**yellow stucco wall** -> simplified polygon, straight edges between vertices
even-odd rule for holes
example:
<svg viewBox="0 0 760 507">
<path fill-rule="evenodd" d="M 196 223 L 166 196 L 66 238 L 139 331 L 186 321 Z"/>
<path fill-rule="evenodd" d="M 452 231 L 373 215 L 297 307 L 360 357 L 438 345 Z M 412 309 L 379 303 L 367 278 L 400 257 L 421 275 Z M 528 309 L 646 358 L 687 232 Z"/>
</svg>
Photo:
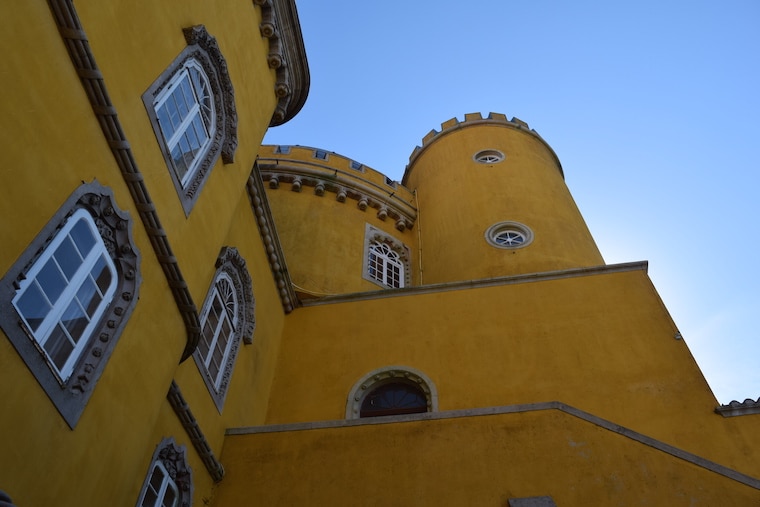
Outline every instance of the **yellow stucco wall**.
<svg viewBox="0 0 760 507">
<path fill-rule="evenodd" d="M 276 189 L 267 184 L 267 194 L 277 226 L 292 281 L 305 298 L 328 295 L 377 290 L 382 287 L 363 278 L 365 230 L 368 224 L 401 242 L 409 249 L 412 284 L 418 283 L 416 267 L 417 251 L 417 233 L 413 228 L 398 229 L 394 218 L 378 219 L 378 210 L 370 205 L 364 210 L 360 209 L 356 198 L 346 197 L 345 202 L 339 202 L 335 191 L 326 190 L 323 196 L 315 195 L 314 186 L 319 177 L 328 182 L 338 179 L 344 181 L 335 185 L 366 195 L 371 191 L 383 198 L 369 197 L 369 201 L 380 201 L 414 211 L 414 195 L 400 184 L 388 185 L 383 174 L 365 166 L 359 171 L 350 168 L 350 159 L 330 152 L 327 160 L 316 159 L 312 148 L 292 146 L 287 154 L 277 154 L 274 146 L 262 146 L 259 162 L 267 174 L 287 175 Z M 301 178 L 304 183 L 299 192 L 292 191 L 293 185 L 284 179 Z"/>
<path fill-rule="evenodd" d="M 186 446 L 195 477 L 196 503 L 211 496 L 212 482 L 165 397 L 175 375 L 215 453 L 219 455 L 226 426 L 263 422 L 284 313 L 244 187 L 277 101 L 274 92 L 274 71 L 267 66 L 268 43 L 259 33 L 261 10 L 249 1 L 227 2 L 223 5 L 205 2 L 75 2 L 81 21 L 131 149 L 197 307 L 203 304 L 221 246 L 236 246 L 247 260 L 255 289 L 257 327 L 253 345 L 242 345 L 225 406 L 233 408 L 219 416 L 191 358 L 177 366 L 187 339 L 186 329 L 162 270 L 119 169 L 103 135 L 45 0 L 16 3 L 0 19 L 4 40 L 13 41 L 5 67 L 3 111 L 6 125 L 1 158 L 0 185 L 9 190 L 0 202 L 0 273 L 4 275 L 65 201 L 83 183 L 95 180 L 114 191 L 116 204 L 131 215 L 133 238 L 141 256 L 139 299 L 78 423 L 71 430 L 1 330 L 0 335 L 0 395 L 6 416 L 0 418 L 1 441 L 0 489 L 7 491 L 17 505 L 134 505 L 153 453 L 162 438 L 170 435 Z M 233 164 L 216 163 L 189 217 L 184 214 L 140 96 L 186 46 L 181 28 L 201 23 L 215 36 L 230 71 L 237 107 L 239 144 Z"/>
<path fill-rule="evenodd" d="M 760 501 L 760 493 L 757 489 L 557 409 L 426 421 L 228 436 L 224 456 L 229 472 L 228 480 L 219 486 L 215 506 L 253 505 L 418 506 L 441 505 L 449 506 L 470 505 L 504 507 L 511 498 L 551 496 L 557 506 L 633 506 L 648 505 L 749 506 Z"/>
<path fill-rule="evenodd" d="M 421 149 L 412 155 L 404 180 L 405 186 L 417 192 L 420 221 L 423 279 L 426 284 L 555 270 L 573 267 L 601 265 L 603 260 L 564 182 L 559 164 L 551 148 L 533 133 L 505 119 L 486 121 L 477 116 L 461 123 L 454 120 L 443 124 L 441 133 L 427 136 Z M 534 234 L 533 242 L 524 248 L 506 250 L 493 247 L 485 241 L 486 230 L 492 225 L 506 221 L 518 222 L 530 228 Z M 482 164 L 475 161 L 473 156 L 481 150 L 498 150 L 506 156 L 502 163 Z"/>
<path fill-rule="evenodd" d="M 740 449 L 751 446 L 751 432 L 731 433 L 725 419 L 712 412 L 717 403 L 684 342 L 675 338 L 676 328 L 641 267 L 632 270 L 502 284 L 489 287 L 452 290 L 410 291 L 410 295 L 303 307 L 286 319 L 282 349 L 266 423 L 273 424 L 344 419 L 347 398 L 353 385 L 366 374 L 380 368 L 397 365 L 410 367 L 425 373 L 437 387 L 439 410 L 447 410 L 553 401 L 561 401 L 711 459 L 759 474 L 758 464 Z"/>
</svg>

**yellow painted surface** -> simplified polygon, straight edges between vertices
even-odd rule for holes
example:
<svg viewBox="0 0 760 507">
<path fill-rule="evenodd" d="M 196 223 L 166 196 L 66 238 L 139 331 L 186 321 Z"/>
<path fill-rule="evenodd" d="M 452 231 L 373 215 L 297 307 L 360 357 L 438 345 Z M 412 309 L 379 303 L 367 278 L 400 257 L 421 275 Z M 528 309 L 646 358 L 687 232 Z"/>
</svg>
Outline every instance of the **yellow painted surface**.
<svg viewBox="0 0 760 507">
<path fill-rule="evenodd" d="M 560 401 L 680 447 L 760 475 L 760 467 L 752 457 L 737 450 L 751 444 L 751 432 L 731 433 L 724 419 L 712 412 L 717 403 L 683 341 L 674 339 L 675 328 L 644 271 L 636 271 L 502 285 L 487 288 L 440 291 L 303 308 L 288 317 L 267 422 L 273 424 L 343 419 L 349 391 L 362 376 L 379 368 L 397 365 L 410 367 L 425 373 L 437 387 L 440 410 L 460 409 L 553 401 Z"/>
<path fill-rule="evenodd" d="M 378 210 L 370 206 L 363 210 L 358 207 L 358 201 L 349 197 L 343 202 L 337 201 L 335 192 L 326 191 L 322 197 L 314 194 L 314 186 L 303 185 L 300 192 L 293 192 L 291 183 L 281 183 L 276 190 L 267 185 L 267 194 L 276 223 L 291 278 L 298 291 L 309 297 L 378 290 L 382 287 L 363 278 L 365 229 L 368 224 L 386 233 L 408 247 L 411 255 L 412 283 L 416 281 L 417 233 L 414 229 L 397 230 L 395 220 L 389 217 L 384 220 L 378 219 Z M 399 184 L 395 188 L 386 184 L 384 175 L 365 166 L 363 172 L 351 169 L 347 158 L 331 153 L 326 161 L 315 159 L 311 148 L 290 147 L 289 154 L 275 154 L 273 146 L 262 146 L 259 164 L 275 159 L 282 174 L 294 174 L 306 180 L 318 174 L 327 182 L 339 170 L 341 177 L 349 180 L 355 189 L 370 189 L 383 195 L 388 202 L 413 208 L 414 195 Z"/>
<path fill-rule="evenodd" d="M 215 506 L 262 505 L 460 506 L 465 505 L 506 506 L 509 499 L 550 495 L 557 506 L 638 506 L 642 505 L 749 506 L 760 502 L 760 491 L 555 409 L 535 412 L 340 428 L 229 436 L 225 445 L 224 461 L 229 471 L 228 479 L 218 489 Z"/>
<path fill-rule="evenodd" d="M 563 180 L 559 166 L 550 148 L 535 136 L 506 123 L 484 124 L 463 122 L 457 130 L 443 132 L 427 143 L 406 169 L 405 185 L 418 193 L 423 274 L 423 282 L 427 284 L 565 269 L 573 267 L 602 265 L 603 260 Z M 506 250 L 495 248 L 486 242 L 485 233 L 490 226 L 503 221 L 514 221 L 529 227 L 535 235 L 533 242 L 524 248 Z M 479 164 L 472 158 L 476 153 L 487 149 L 499 150 L 506 156 L 503 162 L 492 164 Z"/>
<path fill-rule="evenodd" d="M 6 272 L 80 183 L 95 180 L 114 191 L 116 204 L 131 215 L 133 237 L 141 256 L 139 300 L 74 430 L 68 427 L 2 331 L 0 335 L 0 396 L 5 416 L 0 418 L 0 489 L 8 492 L 18 506 L 135 505 L 155 447 L 167 435 L 186 446 L 195 481 L 195 505 L 212 495 L 212 482 L 165 397 L 175 375 L 216 454 L 220 455 L 225 427 L 263 422 L 284 313 L 244 187 L 275 106 L 274 73 L 267 65 L 268 42 L 259 35 L 260 8 L 245 0 L 220 4 L 204 2 L 110 2 L 76 1 L 75 6 L 136 161 L 196 304 L 199 308 L 206 295 L 221 246 L 236 246 L 248 260 L 256 299 L 257 330 L 254 345 L 242 345 L 228 398 L 231 409 L 220 417 L 192 359 L 177 366 L 187 339 L 186 329 L 163 272 L 114 157 L 107 144 L 45 1 L 16 2 L 0 19 L 4 40 L 14 47 L 6 59 L 2 107 L 5 125 L 1 155 L 0 186 L 8 190 L 0 203 L 0 274 Z M 181 28 L 201 23 L 215 36 L 226 60 L 235 91 L 239 144 L 233 164 L 216 163 L 189 217 L 184 214 L 140 96 L 186 46 Z"/>
</svg>

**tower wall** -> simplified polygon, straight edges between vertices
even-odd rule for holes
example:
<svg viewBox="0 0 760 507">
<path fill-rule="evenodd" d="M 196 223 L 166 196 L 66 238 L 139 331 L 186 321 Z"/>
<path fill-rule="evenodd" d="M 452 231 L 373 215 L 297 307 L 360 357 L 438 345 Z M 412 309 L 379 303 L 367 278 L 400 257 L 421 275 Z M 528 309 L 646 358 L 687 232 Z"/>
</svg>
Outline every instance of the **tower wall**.
<svg viewBox="0 0 760 507">
<path fill-rule="evenodd" d="M 417 193 L 422 274 L 422 282 L 426 284 L 549 271 L 604 264 L 603 260 L 565 184 L 560 164 L 552 149 L 520 120 L 508 121 L 505 116 L 492 113 L 486 120 L 479 114 L 468 114 L 461 123 L 454 119 L 443 123 L 441 132 L 431 131 L 411 157 L 402 183 Z M 526 226 L 529 244 L 516 248 L 497 248 L 485 239 L 490 227 L 503 222 L 512 222 Z M 482 163 L 476 160 L 476 154 L 484 152 L 504 157 L 502 161 Z"/>
</svg>

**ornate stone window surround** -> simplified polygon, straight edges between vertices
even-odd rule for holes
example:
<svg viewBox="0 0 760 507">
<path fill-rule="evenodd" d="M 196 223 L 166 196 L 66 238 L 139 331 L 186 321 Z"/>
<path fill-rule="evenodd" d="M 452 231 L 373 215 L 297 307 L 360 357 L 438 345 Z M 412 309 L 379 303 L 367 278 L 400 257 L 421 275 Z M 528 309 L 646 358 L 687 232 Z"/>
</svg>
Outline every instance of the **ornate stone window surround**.
<svg viewBox="0 0 760 507">
<path fill-rule="evenodd" d="M 140 281 L 140 257 L 131 234 L 131 216 L 116 206 L 112 191 L 96 182 L 81 185 L 58 210 L 0 281 L 0 325 L 21 357 L 69 426 L 75 427 L 136 304 Z M 109 303 L 86 336 L 80 339 L 86 341 L 70 374 L 64 380 L 58 373 L 11 302 L 29 272 L 68 221 L 80 209 L 90 214 L 116 271 L 116 286 Z"/>
<path fill-rule="evenodd" d="M 237 118 L 233 86 L 227 68 L 227 64 L 219 49 L 215 38 L 208 33 L 203 25 L 196 25 L 183 30 L 188 45 L 141 96 L 159 145 L 186 215 L 190 213 L 202 187 L 205 183 L 210 172 L 220 155 L 225 164 L 232 163 L 237 145 Z M 183 178 L 184 184 L 174 171 L 174 163 L 160 126 L 156 109 L 163 92 L 176 76 L 189 65 L 196 65 L 204 73 L 210 87 L 214 118 L 212 122 L 215 127 L 209 134 L 211 138 L 204 146 L 205 153 L 197 156 L 198 162 L 193 164 L 188 175 Z"/>
<path fill-rule="evenodd" d="M 252 344 L 255 325 L 255 312 L 251 278 L 246 266 L 246 262 L 239 253 L 237 249 L 232 247 L 223 247 L 216 262 L 216 272 L 201 311 L 201 328 L 203 333 L 206 327 L 206 322 L 216 289 L 217 281 L 222 278 L 231 281 L 234 292 L 235 305 L 234 312 L 235 328 L 226 347 L 223 362 L 220 366 L 219 376 L 212 375 L 206 366 L 206 358 L 201 355 L 200 347 L 195 350 L 193 357 L 219 413 L 221 413 L 241 341 L 247 344 Z M 213 355 L 213 348 L 208 353 Z M 205 339 L 202 335 L 201 342 Z"/>
<path fill-rule="evenodd" d="M 398 254 L 400 260 L 403 265 L 403 270 L 400 287 L 406 287 L 411 285 L 411 274 L 410 263 L 411 257 L 409 248 L 397 239 L 367 223 L 365 226 L 365 231 L 363 261 L 363 271 L 362 275 L 364 279 L 385 288 L 395 288 L 384 284 L 377 280 L 370 272 L 370 248 L 373 244 L 380 243 L 387 245 L 392 251 Z"/>
<path fill-rule="evenodd" d="M 163 439 L 154 452 L 148 472 L 145 479 L 136 505 L 140 507 L 146 506 L 145 497 L 154 471 L 157 467 L 168 475 L 164 477 L 164 481 L 176 487 L 177 501 L 176 505 L 182 507 L 190 507 L 192 504 L 193 490 L 192 471 L 187 462 L 185 447 L 177 445 L 172 437 Z"/>
<path fill-rule="evenodd" d="M 376 388 L 384 384 L 396 381 L 403 380 L 417 384 L 427 397 L 428 412 L 438 412 L 438 394 L 435 385 L 430 378 L 420 371 L 407 366 L 386 366 L 372 371 L 363 376 L 350 390 L 346 407 L 346 419 L 359 419 L 362 404 L 366 396 Z"/>
</svg>

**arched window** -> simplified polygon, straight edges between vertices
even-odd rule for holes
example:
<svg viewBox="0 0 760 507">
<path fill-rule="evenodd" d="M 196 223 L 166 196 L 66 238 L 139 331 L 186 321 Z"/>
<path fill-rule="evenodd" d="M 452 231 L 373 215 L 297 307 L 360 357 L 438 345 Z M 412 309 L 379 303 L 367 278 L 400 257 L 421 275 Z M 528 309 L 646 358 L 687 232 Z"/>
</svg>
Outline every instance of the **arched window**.
<svg viewBox="0 0 760 507">
<path fill-rule="evenodd" d="M 0 326 L 40 385 L 71 428 L 75 427 L 137 302 L 137 294 L 140 283 L 139 254 L 132 237 L 130 215 L 118 208 L 110 189 L 94 182 L 81 185 L 34 238 L 0 281 Z"/>
<path fill-rule="evenodd" d="M 384 288 L 402 288 L 411 284 L 410 269 L 410 256 L 409 249 L 400 241 L 381 230 L 366 223 L 365 231 L 364 250 L 363 278 Z"/>
<path fill-rule="evenodd" d="M 404 266 L 400 259 L 399 254 L 393 251 L 386 243 L 374 242 L 369 245 L 368 266 L 368 270 L 369 276 L 378 282 L 386 286 L 393 288 L 399 288 L 404 286 Z"/>
<path fill-rule="evenodd" d="M 427 412 L 428 408 L 426 395 L 419 386 L 407 380 L 390 381 L 372 389 L 365 397 L 362 403 L 360 413 L 360 418 L 407 414 Z"/>
<path fill-rule="evenodd" d="M 165 438 L 159 445 L 154 454 L 149 472 L 144 482 L 140 496 L 136 507 L 182 507 L 192 505 L 193 488 L 192 473 L 186 459 L 186 451 L 184 446 L 178 446 L 172 438 Z"/>
<path fill-rule="evenodd" d="M 187 187 L 210 144 L 216 130 L 214 107 L 208 77 L 199 63 L 193 57 L 184 62 L 182 66 L 172 77 L 168 84 L 156 98 L 153 105 L 166 148 L 170 155 L 172 169 L 183 188 Z"/>
<path fill-rule="evenodd" d="M 234 365 L 241 342 L 252 343 L 255 322 L 254 317 L 254 303 L 251 279 L 246 267 L 246 263 L 235 248 L 223 247 L 216 264 L 217 270 L 200 313 L 201 333 L 198 346 L 193 355 L 194 359 L 215 402 L 217 409 L 221 412 Z"/>
<path fill-rule="evenodd" d="M 223 366 L 227 361 L 232 347 L 234 336 L 237 330 L 237 322 L 238 304 L 231 278 L 226 273 L 222 272 L 217 275 L 209 296 L 210 300 L 201 316 L 202 330 L 198 346 L 198 351 L 202 359 L 205 368 L 212 380 L 214 387 L 218 389 L 222 379 Z"/>
<path fill-rule="evenodd" d="M 202 24 L 182 29 L 188 45 L 151 85 L 142 98 L 166 164 L 186 215 L 190 213 L 207 178 L 220 155 L 224 164 L 233 162 L 237 141 L 237 118 L 234 91 L 225 60 L 214 37 L 210 35 Z"/>
<path fill-rule="evenodd" d="M 421 372 L 412 368 L 404 366 L 390 366 L 375 370 L 365 375 L 354 385 L 349 394 L 346 409 L 346 419 L 352 419 L 391 415 L 398 415 L 437 411 L 438 403 L 437 391 L 431 380 Z"/>
</svg>

